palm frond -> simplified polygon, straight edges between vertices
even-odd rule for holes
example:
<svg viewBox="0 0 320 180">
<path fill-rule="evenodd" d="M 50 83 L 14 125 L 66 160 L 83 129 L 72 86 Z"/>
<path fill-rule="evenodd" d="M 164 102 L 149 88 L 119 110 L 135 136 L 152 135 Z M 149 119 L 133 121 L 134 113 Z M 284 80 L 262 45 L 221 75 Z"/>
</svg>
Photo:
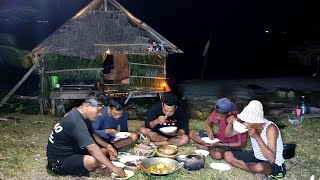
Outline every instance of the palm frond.
<svg viewBox="0 0 320 180">
<path fill-rule="evenodd" d="M 0 33 L 0 45 L 8 46 L 12 46 L 15 47 L 16 45 L 16 38 L 13 36 L 9 34 Z"/>
<path fill-rule="evenodd" d="M 31 67 L 31 62 L 27 59 L 26 55 L 28 52 L 28 51 L 16 48 L 15 47 L 5 46 L 0 45 L 0 64 L 5 64 L 13 66 L 19 68 L 26 69 L 30 67 Z"/>
<path fill-rule="evenodd" d="M 44 59 L 42 65 L 45 69 L 47 71 L 59 70 L 78 69 L 98 68 L 102 68 L 103 59 L 99 57 L 98 56 L 95 60 L 87 59 L 79 57 L 65 56 L 53 54 L 47 54 Z M 59 78 L 59 83 L 68 82 L 92 81 L 98 81 L 102 79 L 102 71 L 97 70 L 83 71 L 78 70 L 74 71 L 58 72 L 50 74 L 51 75 L 57 75 Z"/>
</svg>

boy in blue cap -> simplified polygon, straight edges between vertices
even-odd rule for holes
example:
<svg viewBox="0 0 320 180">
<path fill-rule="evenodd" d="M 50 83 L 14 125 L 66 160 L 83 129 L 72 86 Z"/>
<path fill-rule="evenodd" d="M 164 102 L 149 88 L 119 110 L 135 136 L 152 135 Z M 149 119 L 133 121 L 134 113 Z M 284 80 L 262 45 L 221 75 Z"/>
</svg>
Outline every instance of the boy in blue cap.
<svg viewBox="0 0 320 180">
<path fill-rule="evenodd" d="M 222 159 L 225 151 L 230 150 L 240 150 L 246 145 L 247 137 L 246 133 L 241 133 L 235 136 L 227 137 L 225 135 L 225 130 L 228 124 L 227 118 L 236 118 L 237 113 L 235 104 L 227 98 L 218 99 L 215 105 L 215 109 L 206 120 L 206 131 L 198 130 L 191 130 L 189 134 L 190 138 L 196 143 L 195 146 L 201 149 L 204 149 L 209 151 L 212 158 L 217 160 Z M 209 137 L 211 140 L 215 138 L 219 139 L 221 141 L 211 144 L 207 144 L 200 138 Z M 215 135 L 212 129 L 212 124 L 216 124 L 220 127 Z"/>
</svg>

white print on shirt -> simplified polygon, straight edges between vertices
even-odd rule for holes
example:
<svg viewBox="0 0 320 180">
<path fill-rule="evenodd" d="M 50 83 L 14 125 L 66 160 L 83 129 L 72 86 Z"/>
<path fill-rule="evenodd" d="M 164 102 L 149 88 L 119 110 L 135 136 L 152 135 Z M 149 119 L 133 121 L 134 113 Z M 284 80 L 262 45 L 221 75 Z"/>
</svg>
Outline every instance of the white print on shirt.
<svg viewBox="0 0 320 180">
<path fill-rule="evenodd" d="M 54 137 L 53 134 L 56 133 L 60 133 L 63 129 L 62 125 L 61 127 L 60 124 L 61 123 L 57 123 L 54 127 L 50 135 L 49 136 L 49 140 L 53 145 L 54 141 L 53 142 Z"/>
</svg>

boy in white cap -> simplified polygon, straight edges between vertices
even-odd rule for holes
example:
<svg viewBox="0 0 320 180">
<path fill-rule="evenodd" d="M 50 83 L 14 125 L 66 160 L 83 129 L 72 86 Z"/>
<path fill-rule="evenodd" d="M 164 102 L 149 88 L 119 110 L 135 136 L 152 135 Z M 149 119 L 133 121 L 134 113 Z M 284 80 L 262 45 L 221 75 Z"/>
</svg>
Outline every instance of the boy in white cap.
<svg viewBox="0 0 320 180">
<path fill-rule="evenodd" d="M 255 174 L 258 179 L 271 178 L 276 179 L 284 177 L 286 172 L 284 163 L 283 152 L 283 144 L 281 136 L 279 129 L 276 124 L 264 118 L 263 106 L 260 102 L 256 100 L 252 100 L 243 110 L 237 117 L 243 121 L 248 130 L 248 134 L 250 138 L 253 150 L 249 152 L 229 151 L 225 152 L 224 159 L 232 165 L 241 169 Z M 225 136 L 232 136 L 239 133 L 233 130 L 233 127 L 230 122 L 226 129 Z M 232 120 L 229 121 L 234 121 L 236 118 Z"/>
<path fill-rule="evenodd" d="M 227 98 L 222 98 L 217 100 L 215 105 L 215 109 L 206 120 L 206 131 L 198 130 L 191 130 L 189 134 L 190 138 L 196 142 L 195 146 L 201 149 L 204 149 L 209 151 L 212 158 L 217 160 L 222 159 L 225 151 L 229 150 L 241 150 L 245 146 L 247 141 L 247 137 L 246 133 L 242 133 L 231 137 L 225 137 L 225 129 L 228 124 L 227 119 L 232 118 L 230 119 L 235 119 L 237 113 L 235 104 Z M 215 138 L 219 139 L 220 141 L 212 144 L 208 144 L 201 140 L 204 137 L 209 137 L 211 140 Z M 212 129 L 212 124 L 220 126 L 218 130 L 215 135 Z"/>
</svg>

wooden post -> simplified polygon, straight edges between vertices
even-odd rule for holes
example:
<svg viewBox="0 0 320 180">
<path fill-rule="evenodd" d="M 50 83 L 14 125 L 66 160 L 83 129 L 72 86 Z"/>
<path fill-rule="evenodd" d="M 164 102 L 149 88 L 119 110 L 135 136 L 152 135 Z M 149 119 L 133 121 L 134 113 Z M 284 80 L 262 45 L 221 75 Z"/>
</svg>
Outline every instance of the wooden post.
<svg viewBox="0 0 320 180">
<path fill-rule="evenodd" d="M 44 112 L 44 96 L 43 98 L 44 90 L 44 67 L 42 67 L 41 70 L 41 80 L 40 84 L 41 83 L 40 85 L 41 89 L 41 93 L 39 101 L 40 107 L 40 112 L 43 116 Z"/>
<path fill-rule="evenodd" d="M 56 104 L 55 103 L 56 99 L 51 98 L 51 113 L 54 115 L 56 115 L 56 106 L 55 108 Z"/>
<path fill-rule="evenodd" d="M 104 0 L 104 10 L 107 11 L 107 6 L 108 0 Z"/>
</svg>

